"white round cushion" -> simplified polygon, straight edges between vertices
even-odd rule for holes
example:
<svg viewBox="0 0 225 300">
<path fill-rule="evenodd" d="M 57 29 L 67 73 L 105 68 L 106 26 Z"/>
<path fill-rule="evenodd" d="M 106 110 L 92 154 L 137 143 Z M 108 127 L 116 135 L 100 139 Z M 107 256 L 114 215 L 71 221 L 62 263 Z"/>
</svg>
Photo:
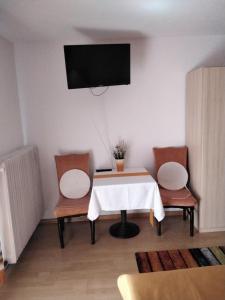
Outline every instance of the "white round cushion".
<svg viewBox="0 0 225 300">
<path fill-rule="evenodd" d="M 64 197 L 71 199 L 81 198 L 85 196 L 89 191 L 90 187 L 90 179 L 88 175 L 83 171 L 78 169 L 72 169 L 64 173 L 60 180 L 59 184 L 60 190 Z"/>
<path fill-rule="evenodd" d="M 161 165 L 161 166 L 158 171 L 157 175 L 158 183 L 164 188 L 170 190 L 177 190 L 181 189 L 186 186 L 188 179 L 188 174 L 186 169 L 180 164 L 176 162 L 168 162 Z"/>
</svg>

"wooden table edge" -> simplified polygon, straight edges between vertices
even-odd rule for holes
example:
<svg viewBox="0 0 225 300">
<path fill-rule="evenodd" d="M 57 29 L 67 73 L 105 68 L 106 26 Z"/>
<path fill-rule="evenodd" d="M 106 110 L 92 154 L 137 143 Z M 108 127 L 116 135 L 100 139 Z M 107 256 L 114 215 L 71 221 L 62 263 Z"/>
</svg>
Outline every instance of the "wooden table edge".
<svg viewBox="0 0 225 300">
<path fill-rule="evenodd" d="M 105 174 L 94 175 L 93 178 L 96 179 L 104 178 L 121 177 L 138 176 L 147 176 L 151 174 L 147 171 L 143 171 L 145 172 L 123 172 L 119 173 Z"/>
</svg>

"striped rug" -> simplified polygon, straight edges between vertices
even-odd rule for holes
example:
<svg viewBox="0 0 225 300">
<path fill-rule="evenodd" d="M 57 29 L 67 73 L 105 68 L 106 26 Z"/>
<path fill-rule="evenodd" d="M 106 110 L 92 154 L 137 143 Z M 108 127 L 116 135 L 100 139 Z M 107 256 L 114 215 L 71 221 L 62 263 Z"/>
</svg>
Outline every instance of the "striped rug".
<svg viewBox="0 0 225 300">
<path fill-rule="evenodd" d="M 138 269 L 140 273 L 144 273 L 151 272 L 167 270 L 181 269 L 185 268 L 200 267 L 215 265 L 225 264 L 225 246 L 214 246 L 214 247 L 186 249 L 173 250 L 159 251 L 139 252 L 135 253 Z"/>
</svg>

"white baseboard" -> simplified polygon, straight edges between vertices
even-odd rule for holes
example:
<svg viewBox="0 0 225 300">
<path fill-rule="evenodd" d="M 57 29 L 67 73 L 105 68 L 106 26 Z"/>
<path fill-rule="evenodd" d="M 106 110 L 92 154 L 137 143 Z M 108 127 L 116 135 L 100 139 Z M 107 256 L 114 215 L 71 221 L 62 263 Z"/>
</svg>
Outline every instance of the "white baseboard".
<svg viewBox="0 0 225 300">
<path fill-rule="evenodd" d="M 199 231 L 200 233 L 215 232 L 220 232 L 224 231 L 225 233 L 225 227 L 219 227 L 217 228 L 200 228 Z"/>
</svg>

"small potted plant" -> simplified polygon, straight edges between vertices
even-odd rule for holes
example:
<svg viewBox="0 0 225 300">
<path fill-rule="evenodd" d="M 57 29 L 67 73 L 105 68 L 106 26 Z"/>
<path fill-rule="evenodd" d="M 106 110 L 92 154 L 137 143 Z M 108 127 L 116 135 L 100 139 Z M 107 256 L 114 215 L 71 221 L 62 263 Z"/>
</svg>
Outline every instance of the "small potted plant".
<svg viewBox="0 0 225 300">
<path fill-rule="evenodd" d="M 113 153 L 114 159 L 115 157 L 117 171 L 124 171 L 124 161 L 127 147 L 125 141 L 121 140 L 115 147 L 113 151 Z"/>
</svg>

